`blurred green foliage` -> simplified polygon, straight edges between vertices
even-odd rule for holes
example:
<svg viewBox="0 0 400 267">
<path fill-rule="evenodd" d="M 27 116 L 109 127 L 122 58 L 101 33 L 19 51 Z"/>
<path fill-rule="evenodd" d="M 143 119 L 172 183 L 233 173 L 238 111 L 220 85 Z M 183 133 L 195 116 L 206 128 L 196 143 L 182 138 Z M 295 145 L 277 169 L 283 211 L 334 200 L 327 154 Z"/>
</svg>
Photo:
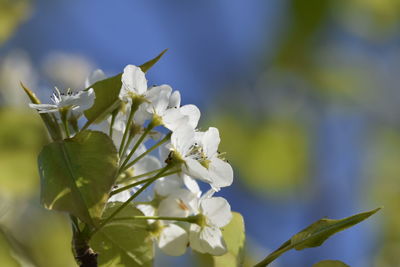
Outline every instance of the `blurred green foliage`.
<svg viewBox="0 0 400 267">
<path fill-rule="evenodd" d="M 228 153 L 227 157 L 239 171 L 241 177 L 244 177 L 245 181 L 253 190 L 261 193 L 267 191 L 270 195 L 279 196 L 286 193 L 289 193 L 306 179 L 308 175 L 309 156 L 307 131 L 303 125 L 292 120 L 284 119 L 281 120 L 277 119 L 267 121 L 261 124 L 251 123 L 252 118 L 232 118 L 229 116 L 224 116 L 217 118 L 214 122 L 220 129 L 223 139 L 221 145 L 222 150 Z"/>
<path fill-rule="evenodd" d="M 39 189 L 39 180 L 37 166 L 37 155 L 47 138 L 41 122 L 38 116 L 29 110 L 21 110 L 9 108 L 0 108 L 0 115 L 0 233 L 0 258 L 1 266 L 41 266 L 46 267 L 59 266 L 72 267 L 74 263 L 70 248 L 71 238 L 70 226 L 63 214 L 47 212 L 40 206 L 38 197 Z"/>
<path fill-rule="evenodd" d="M 0 182 L 0 189 L 1 195 L 11 195 L 12 197 L 31 196 L 37 193 L 38 178 L 36 158 L 39 150 L 44 143 L 45 139 L 44 130 L 38 117 L 27 111 L 22 111 L 15 109 L 0 108 L 0 123 L 3 127 L 0 127 L 0 167 L 1 171 Z"/>
<path fill-rule="evenodd" d="M 31 0 L 0 0 L 0 46 L 4 42 L 11 37 L 14 32 L 20 24 L 22 22 L 28 18 L 31 12 Z"/>
<path fill-rule="evenodd" d="M 396 130 L 384 127 L 375 134 L 373 141 L 375 154 L 372 159 L 375 163 L 372 168 L 368 168 L 368 174 L 371 179 L 370 185 L 366 191 L 366 195 L 369 201 L 379 201 L 385 206 L 385 216 L 382 225 L 382 246 L 376 261 L 376 266 L 384 267 L 395 266 L 400 266 L 400 259 L 399 255 L 400 247 L 400 216 L 399 212 L 400 202 L 400 149 L 400 132 Z"/>
</svg>

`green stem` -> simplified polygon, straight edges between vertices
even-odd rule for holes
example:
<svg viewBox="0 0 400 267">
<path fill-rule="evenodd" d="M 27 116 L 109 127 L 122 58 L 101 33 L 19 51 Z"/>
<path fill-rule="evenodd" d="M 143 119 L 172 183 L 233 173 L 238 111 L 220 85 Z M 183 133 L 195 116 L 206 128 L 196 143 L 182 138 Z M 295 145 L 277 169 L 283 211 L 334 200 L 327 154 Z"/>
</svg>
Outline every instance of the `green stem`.
<svg viewBox="0 0 400 267">
<path fill-rule="evenodd" d="M 133 155 L 134 153 L 150 131 L 151 131 L 154 126 L 151 124 L 149 124 L 146 128 L 143 133 L 137 141 L 132 149 L 125 159 L 120 168 L 120 170 L 124 171 L 125 166 Z M 133 165 L 132 163 L 131 167 Z"/>
<path fill-rule="evenodd" d="M 133 200 L 140 194 L 155 181 L 155 180 L 169 169 L 173 167 L 173 165 L 167 165 L 157 174 L 137 191 L 116 210 L 108 217 L 103 221 L 101 222 L 99 227 L 94 230 L 91 234 L 91 236 L 98 231 L 105 225 L 110 221 L 123 209 Z"/>
<path fill-rule="evenodd" d="M 79 233 L 80 233 L 79 224 L 77 219 L 78 218 L 72 215 L 70 215 L 70 219 L 72 224 L 74 234 Z"/>
<path fill-rule="evenodd" d="M 126 155 L 126 152 L 130 145 L 133 139 L 134 135 L 133 133 L 132 135 L 132 131 L 129 135 L 128 139 L 122 151 L 120 158 L 123 159 L 124 155 Z"/>
<path fill-rule="evenodd" d="M 144 157 L 151 152 L 161 145 L 168 141 L 170 138 L 172 133 L 169 133 L 161 140 L 157 143 L 151 147 L 145 152 L 138 156 L 138 157 L 128 164 L 127 163 L 129 159 L 130 158 L 125 159 L 125 160 L 121 166 L 120 171 L 120 173 L 128 169 Z"/>
<path fill-rule="evenodd" d="M 131 122 L 132 124 L 133 117 L 138 108 L 140 104 L 135 101 L 133 101 L 131 107 L 131 108 L 128 119 L 126 125 L 122 140 L 120 146 L 119 151 L 119 155 L 121 158 L 122 152 L 124 149 L 126 139 L 130 130 Z"/>
<path fill-rule="evenodd" d="M 280 256 L 287 251 L 293 248 L 294 247 L 293 245 L 289 245 L 290 243 L 290 241 L 288 241 L 279 248 L 270 254 L 264 259 L 260 262 L 253 266 L 256 267 L 264 267 L 271 263 Z"/>
<path fill-rule="evenodd" d="M 119 108 L 115 109 L 112 113 L 112 115 L 110 125 L 109 131 L 109 135 L 112 139 L 113 131 L 113 126 L 115 122 L 115 120 L 118 114 L 119 110 Z"/>
<path fill-rule="evenodd" d="M 56 135 L 57 138 L 61 138 L 60 139 L 56 139 L 52 138 L 56 141 L 58 140 L 62 140 L 63 138 L 63 134 L 60 124 L 59 124 L 57 119 L 55 115 L 53 113 L 50 115 L 53 121 L 54 121 L 54 125 L 53 129 L 55 129 Z M 50 131 L 51 136 L 53 136 L 51 132 Z"/>
<path fill-rule="evenodd" d="M 69 110 L 67 109 L 65 110 L 60 110 L 61 121 L 62 121 L 64 128 L 67 139 L 68 138 L 70 137 L 70 133 L 69 129 L 68 118 L 67 120 Z"/>
<path fill-rule="evenodd" d="M 121 192 L 127 190 L 131 188 L 147 182 L 153 180 L 164 177 L 180 172 L 180 170 L 176 170 L 176 171 L 167 172 L 165 173 L 161 176 L 156 176 L 148 178 L 120 188 L 112 191 L 110 194 L 110 196 L 112 196 Z M 139 175 L 136 177 L 143 176 L 141 177 L 149 175 L 149 173 L 153 173 L 161 170 L 163 169 L 159 169 L 142 175 Z"/>
<path fill-rule="evenodd" d="M 139 175 L 128 177 L 125 178 L 119 181 L 119 183 L 126 183 L 132 180 L 136 180 L 153 174 L 156 173 L 162 169 L 161 167 L 160 169 L 158 169 L 144 173 Z"/>
<path fill-rule="evenodd" d="M 79 132 L 79 130 L 78 121 L 76 117 L 72 116 L 71 116 L 68 121 L 70 126 L 72 126 L 72 128 L 75 134 Z"/>
</svg>

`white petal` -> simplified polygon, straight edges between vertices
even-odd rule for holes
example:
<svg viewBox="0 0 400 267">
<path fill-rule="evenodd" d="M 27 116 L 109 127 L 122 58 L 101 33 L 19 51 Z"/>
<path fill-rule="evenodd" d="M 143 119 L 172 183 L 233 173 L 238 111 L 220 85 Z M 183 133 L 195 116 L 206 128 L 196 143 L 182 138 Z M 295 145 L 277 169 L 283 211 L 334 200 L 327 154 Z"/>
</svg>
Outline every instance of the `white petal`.
<svg viewBox="0 0 400 267">
<path fill-rule="evenodd" d="M 173 131 L 171 138 L 171 143 L 174 148 L 183 156 L 185 156 L 189 151 L 190 147 L 194 144 L 195 141 L 194 136 L 195 138 L 195 133 L 194 129 L 188 126 L 184 127 L 181 127 Z"/>
<path fill-rule="evenodd" d="M 218 189 L 218 188 L 223 187 L 229 186 L 232 184 L 233 180 L 233 170 L 230 164 L 216 157 L 213 157 L 209 165 L 209 172 L 212 182 L 212 186 Z"/>
<path fill-rule="evenodd" d="M 121 192 L 117 194 L 116 194 L 109 198 L 108 202 L 124 202 L 128 200 L 131 196 L 131 194 L 129 190 L 126 190 Z"/>
<path fill-rule="evenodd" d="M 170 151 L 171 147 L 171 143 L 166 143 L 168 144 L 162 145 L 159 149 L 159 157 L 162 163 L 164 164 L 165 160 L 167 159 L 169 155 L 171 150 Z"/>
<path fill-rule="evenodd" d="M 158 213 L 160 216 L 181 217 L 186 217 L 194 212 L 193 208 L 192 208 L 197 199 L 196 195 L 189 191 L 185 189 L 178 189 L 170 194 L 169 196 L 160 202 L 158 209 Z"/>
<path fill-rule="evenodd" d="M 164 112 L 164 113 L 162 117 L 162 120 L 165 127 L 172 131 L 174 131 L 183 125 L 189 125 L 189 117 L 186 116 L 182 114 L 179 110 L 175 109 L 169 109 Z"/>
<path fill-rule="evenodd" d="M 122 132 L 122 134 L 125 130 L 126 126 L 127 114 L 121 113 L 122 112 L 118 113 L 116 117 L 115 118 L 113 126 L 114 133 L 116 131 Z M 110 116 L 107 121 L 111 124 L 111 116 Z"/>
<path fill-rule="evenodd" d="M 168 224 L 163 230 L 159 238 L 158 245 L 162 251 L 168 255 L 175 256 L 179 256 L 184 254 L 186 250 L 189 240 L 188 233 L 184 229 L 180 227 L 175 224 Z"/>
<path fill-rule="evenodd" d="M 91 73 L 89 77 L 88 76 L 85 82 L 85 88 L 87 88 L 89 87 L 98 81 L 105 79 L 106 77 L 104 73 L 101 69 L 97 69 Z"/>
<path fill-rule="evenodd" d="M 185 105 L 181 107 L 180 107 L 179 111 L 184 115 L 188 117 L 189 121 L 190 122 L 188 122 L 191 127 L 196 128 L 198 124 L 200 117 L 201 114 L 199 109 L 194 105 Z"/>
<path fill-rule="evenodd" d="M 187 206 L 185 205 L 183 201 L 174 197 L 167 197 L 167 198 L 161 201 L 159 206 L 158 209 L 158 214 L 159 216 L 178 217 L 187 217 L 189 213 L 189 208 L 186 209 Z M 179 208 L 181 204 L 185 208 Z"/>
<path fill-rule="evenodd" d="M 227 248 L 225 243 L 223 239 L 221 230 L 217 227 L 204 227 L 200 232 L 200 240 L 202 247 L 205 251 L 206 252 L 212 255 L 219 256 L 224 254 L 227 252 Z"/>
<path fill-rule="evenodd" d="M 156 180 L 154 189 L 157 194 L 162 196 L 166 196 L 172 193 L 178 189 L 182 186 L 182 179 L 176 175 L 169 175 L 171 176 L 164 177 L 157 180 Z"/>
<path fill-rule="evenodd" d="M 124 71 L 122 75 L 122 82 L 123 86 L 122 86 L 124 89 L 137 94 L 139 95 L 143 95 L 147 90 L 147 80 L 146 80 L 144 72 L 139 67 L 132 65 L 127 65 L 124 69 Z"/>
<path fill-rule="evenodd" d="M 201 194 L 201 191 L 199 186 L 195 179 L 185 174 L 182 174 L 183 181 L 185 186 L 193 193 L 198 196 L 202 195 Z"/>
<path fill-rule="evenodd" d="M 140 204 L 136 206 L 138 210 L 139 209 L 145 216 L 155 216 L 155 209 L 152 205 L 144 204 Z M 154 221 L 153 219 L 152 221 Z"/>
<path fill-rule="evenodd" d="M 156 157 L 152 156 L 146 156 L 134 165 L 134 174 L 135 176 L 143 174 L 161 168 L 161 164 L 159 160 Z"/>
<path fill-rule="evenodd" d="M 210 198 L 202 199 L 200 205 L 202 213 L 203 214 L 207 217 L 207 222 L 210 224 L 220 227 L 227 225 L 230 221 L 232 217 L 231 208 L 229 204 L 224 198 L 220 197 L 214 197 Z"/>
<path fill-rule="evenodd" d="M 148 104 L 146 103 L 142 103 L 139 107 L 137 111 L 135 112 L 134 116 L 134 120 L 135 124 L 139 125 L 143 125 L 145 121 L 150 119 L 151 118 L 151 114 L 147 111 Z"/>
<path fill-rule="evenodd" d="M 199 225 L 195 224 L 191 224 L 190 227 L 189 240 L 191 248 L 201 253 L 206 253 L 206 251 L 203 247 L 202 240 L 200 240 L 200 236 L 201 228 Z"/>
<path fill-rule="evenodd" d="M 188 175 L 198 179 L 202 180 L 206 182 L 211 183 L 212 181 L 210 178 L 208 170 L 196 160 L 189 158 L 185 158 L 185 163 L 183 167 L 182 166 L 182 171 Z"/>
<path fill-rule="evenodd" d="M 90 89 L 85 91 L 81 91 L 78 93 L 77 94 L 77 98 L 74 104 L 74 105 L 78 106 L 78 109 L 74 111 L 78 113 L 78 114 L 74 114 L 77 115 L 88 109 L 94 104 L 95 97 L 95 93 L 92 87 Z"/>
<path fill-rule="evenodd" d="M 208 253 L 212 255 L 216 255 L 217 256 L 225 254 L 227 250 L 225 243 L 222 237 L 222 234 L 219 228 L 215 228 L 207 227 L 202 228 L 195 224 L 190 225 L 190 232 L 189 236 L 190 246 L 195 250 L 201 253 Z"/>
<path fill-rule="evenodd" d="M 203 201 L 205 199 L 213 197 L 214 193 L 217 192 L 214 188 L 212 188 L 210 189 L 201 196 L 200 200 Z"/>
<path fill-rule="evenodd" d="M 181 99 L 180 92 L 178 91 L 174 91 L 171 95 L 169 100 L 169 104 L 168 107 L 171 108 L 178 108 L 180 107 Z"/>
<path fill-rule="evenodd" d="M 168 107 L 170 95 L 171 95 L 172 89 L 170 86 L 166 85 L 162 85 L 160 86 L 154 87 L 147 91 L 146 96 L 146 97 L 151 103 L 148 105 L 147 110 L 150 113 L 154 113 L 160 116 L 162 116 Z"/>
<path fill-rule="evenodd" d="M 220 141 L 220 138 L 218 129 L 214 127 L 210 127 L 204 134 L 202 137 L 202 145 L 207 156 L 210 158 L 216 154 L 217 152 Z"/>
</svg>

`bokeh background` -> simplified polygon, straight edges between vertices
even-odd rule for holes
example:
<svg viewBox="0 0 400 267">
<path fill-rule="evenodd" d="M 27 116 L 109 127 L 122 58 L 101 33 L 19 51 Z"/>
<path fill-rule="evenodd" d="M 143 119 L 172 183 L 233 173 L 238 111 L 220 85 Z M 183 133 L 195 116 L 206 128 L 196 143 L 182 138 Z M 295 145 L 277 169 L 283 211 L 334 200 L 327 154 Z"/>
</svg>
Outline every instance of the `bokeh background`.
<svg viewBox="0 0 400 267">
<path fill-rule="evenodd" d="M 93 69 L 102 68 L 109 76 L 120 72 L 126 64 L 140 64 L 152 58 L 165 48 L 170 50 L 148 74 L 149 83 L 166 83 L 181 91 L 184 103 L 197 104 L 203 112 L 201 126 L 215 125 L 221 130 L 223 148 L 234 167 L 236 179 L 233 186 L 220 192 L 231 202 L 232 209 L 244 215 L 248 240 L 246 265 L 250 266 L 307 225 L 322 217 L 339 218 L 384 205 L 383 210 L 367 221 L 330 239 L 320 248 L 289 252 L 277 261 L 274 266 L 309 266 L 322 259 L 337 259 L 355 267 L 392 267 L 400 265 L 400 0 L 238 0 L 200 1 L 164 0 L 144 1 L 124 0 L 114 1 L 92 0 L 0 0 L 0 261 L 3 266 L 74 266 L 70 246 L 71 230 L 65 215 L 44 210 L 38 202 L 39 184 L 35 157 L 46 140 L 41 122 L 36 114 L 27 107 L 27 100 L 19 87 L 20 80 L 38 93 L 43 100 L 48 99 L 54 86 L 65 88 L 83 88 L 85 78 Z M 155 266 L 190 266 L 191 255 L 190 251 L 182 258 L 159 256 Z"/>
</svg>

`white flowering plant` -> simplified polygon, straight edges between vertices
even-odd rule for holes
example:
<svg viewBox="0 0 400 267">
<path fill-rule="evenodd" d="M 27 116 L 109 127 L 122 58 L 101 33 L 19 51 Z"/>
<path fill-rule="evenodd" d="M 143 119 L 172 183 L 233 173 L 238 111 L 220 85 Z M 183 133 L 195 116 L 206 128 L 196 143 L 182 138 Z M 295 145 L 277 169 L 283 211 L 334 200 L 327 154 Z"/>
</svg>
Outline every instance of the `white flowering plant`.
<svg viewBox="0 0 400 267">
<path fill-rule="evenodd" d="M 174 91 L 169 85 L 149 86 L 145 73 L 163 56 L 164 52 L 141 66 L 127 65 L 121 74 L 108 78 L 98 69 L 86 80 L 86 88 L 81 90 L 55 89 L 51 104 L 42 104 L 31 90 L 21 85 L 31 100 L 30 107 L 37 110 L 47 128 L 51 141 L 39 154 L 38 161 L 41 184 L 41 202 L 45 208 L 68 213 L 72 227 L 73 252 L 79 266 L 152 266 L 156 246 L 163 253 L 173 256 L 183 255 L 189 249 L 209 257 L 214 266 L 239 266 L 243 265 L 245 236 L 243 218 L 238 212 L 232 212 L 228 201 L 217 195 L 219 191 L 233 183 L 233 169 L 219 149 L 220 137 L 218 129 L 213 127 L 203 130 L 197 129 L 201 111 L 194 105 L 181 105 L 180 91 Z M 266 266 L 287 250 L 319 246 L 330 236 L 367 218 L 378 210 L 377 209 L 340 220 L 321 219 L 297 234 L 255 266 Z M 207 188 L 203 193 L 201 188 Z"/>
</svg>

